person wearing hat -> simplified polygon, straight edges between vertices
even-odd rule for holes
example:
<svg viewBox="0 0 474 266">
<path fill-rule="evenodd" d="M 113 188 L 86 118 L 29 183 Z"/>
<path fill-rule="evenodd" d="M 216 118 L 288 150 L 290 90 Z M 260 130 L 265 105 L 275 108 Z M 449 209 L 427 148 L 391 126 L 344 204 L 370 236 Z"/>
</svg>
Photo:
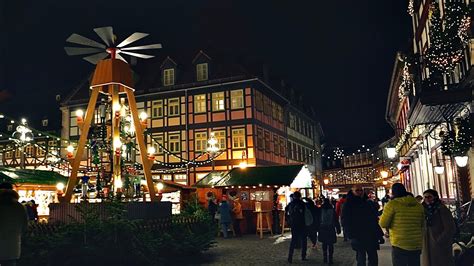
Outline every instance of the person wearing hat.
<svg viewBox="0 0 474 266">
<path fill-rule="evenodd" d="M 235 231 L 236 236 L 240 237 L 242 236 L 240 226 L 241 220 L 243 220 L 242 206 L 240 202 L 238 197 L 236 197 L 233 201 L 233 207 L 232 211 L 234 216 L 233 226 Z"/>
<path fill-rule="evenodd" d="M 220 219 L 221 227 L 223 232 L 224 238 L 228 238 L 228 228 L 232 221 L 231 214 L 231 209 L 229 204 L 227 200 L 227 196 L 223 194 L 221 203 L 219 207 Z"/>
<path fill-rule="evenodd" d="M 0 265 L 5 266 L 9 266 L 16 265 L 16 261 L 20 258 L 21 248 L 21 240 L 22 234 L 27 230 L 28 218 L 25 208 L 22 204 L 18 202 L 19 196 L 17 192 L 13 190 L 12 184 L 6 183 L 1 183 L 0 186 L 0 257 Z"/>
<path fill-rule="evenodd" d="M 392 187 L 392 200 L 386 204 L 380 220 L 380 226 L 389 230 L 390 238 L 392 246 L 392 265 L 397 266 L 420 265 L 420 256 L 422 247 L 424 216 L 424 210 L 422 205 L 416 201 L 414 197 L 407 192 L 403 184 L 399 183 L 395 183 Z"/>
</svg>

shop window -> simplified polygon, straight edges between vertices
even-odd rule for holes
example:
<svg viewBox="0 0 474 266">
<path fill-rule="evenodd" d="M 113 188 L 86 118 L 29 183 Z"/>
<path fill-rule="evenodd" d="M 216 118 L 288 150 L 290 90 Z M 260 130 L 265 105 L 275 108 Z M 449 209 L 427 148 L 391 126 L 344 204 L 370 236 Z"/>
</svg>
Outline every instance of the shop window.
<svg viewBox="0 0 474 266">
<path fill-rule="evenodd" d="M 180 105 L 179 98 L 173 98 L 168 100 L 168 115 L 171 116 L 175 116 L 180 115 Z"/>
<path fill-rule="evenodd" d="M 163 70 L 163 85 L 166 86 L 174 85 L 175 81 L 175 72 L 174 68 L 171 68 Z"/>
<path fill-rule="evenodd" d="M 217 92 L 212 94 L 212 100 L 213 106 L 212 104 L 213 111 L 221 111 L 225 110 L 225 101 L 224 92 Z"/>
<path fill-rule="evenodd" d="M 207 132 L 196 132 L 195 135 L 195 151 L 199 152 L 206 151 L 208 138 L 207 137 Z"/>
<path fill-rule="evenodd" d="M 152 118 L 158 118 L 163 116 L 163 100 L 155 100 L 157 101 L 152 101 Z"/>
<path fill-rule="evenodd" d="M 165 175 L 162 175 L 163 180 L 171 181 L 172 179 L 172 175 L 168 174 L 163 174 Z"/>
<path fill-rule="evenodd" d="M 245 148 L 246 144 L 245 137 L 245 129 L 241 128 L 243 129 L 233 129 L 232 132 L 232 143 L 233 143 L 232 147 L 235 148 Z"/>
<path fill-rule="evenodd" d="M 235 90 L 231 91 L 231 109 L 239 109 L 244 107 L 243 90 Z"/>
<path fill-rule="evenodd" d="M 200 94 L 202 95 L 195 95 L 194 98 L 194 113 L 204 113 L 207 111 L 206 104 L 206 95 L 204 94 Z"/>
</svg>

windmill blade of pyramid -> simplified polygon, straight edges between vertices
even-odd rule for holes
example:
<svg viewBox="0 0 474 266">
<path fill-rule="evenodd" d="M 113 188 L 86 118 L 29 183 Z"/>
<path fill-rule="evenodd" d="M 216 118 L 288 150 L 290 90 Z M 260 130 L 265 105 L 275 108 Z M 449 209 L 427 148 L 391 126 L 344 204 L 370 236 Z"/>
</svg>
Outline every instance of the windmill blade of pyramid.
<svg viewBox="0 0 474 266">
<path fill-rule="evenodd" d="M 124 51 L 139 50 L 156 49 L 158 49 L 162 48 L 162 44 L 151 44 L 153 45 L 148 45 L 140 46 L 130 47 L 122 48 L 120 49 Z"/>
<path fill-rule="evenodd" d="M 82 55 L 96 53 L 102 52 L 105 50 L 97 48 L 81 47 L 64 47 L 65 50 L 67 55 L 73 56 L 74 55 Z"/>
<path fill-rule="evenodd" d="M 82 45 L 94 47 L 101 48 L 105 49 L 107 47 L 103 44 L 102 44 L 90 39 L 74 33 L 75 34 L 70 35 L 66 41 L 72 43 L 80 44 Z"/>
<path fill-rule="evenodd" d="M 104 27 L 96 28 L 94 30 L 99 37 L 108 45 L 106 46 L 111 46 L 114 42 L 113 32 L 113 28 L 109 26 L 108 27 Z"/>
<path fill-rule="evenodd" d="M 109 54 L 105 52 L 101 53 L 100 53 L 93 55 L 85 57 L 83 59 L 93 64 L 97 64 L 97 62 L 107 57 Z"/>
<path fill-rule="evenodd" d="M 125 58 L 120 55 L 121 54 L 116 54 L 116 58 L 125 62 L 128 63 Z"/>
<path fill-rule="evenodd" d="M 150 34 L 144 33 L 135 32 L 124 40 L 119 44 L 116 46 L 119 48 L 123 47 L 127 45 L 143 38 L 149 35 Z"/>
<path fill-rule="evenodd" d="M 129 55 L 140 58 L 147 59 L 155 57 L 151 55 L 139 54 L 140 53 L 127 52 L 121 51 L 121 53 Z"/>
</svg>

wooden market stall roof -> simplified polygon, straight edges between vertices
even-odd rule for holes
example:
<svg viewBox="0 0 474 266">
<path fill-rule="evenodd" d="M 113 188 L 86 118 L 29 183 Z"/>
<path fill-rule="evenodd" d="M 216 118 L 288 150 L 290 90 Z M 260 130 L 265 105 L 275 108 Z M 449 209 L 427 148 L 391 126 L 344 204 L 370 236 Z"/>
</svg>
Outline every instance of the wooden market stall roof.
<svg viewBox="0 0 474 266">
<path fill-rule="evenodd" d="M 19 169 L 3 167 L 0 167 L 0 182 L 8 182 L 14 184 L 26 184 L 49 185 L 55 185 L 60 182 L 66 185 L 68 178 L 56 172 L 52 171 L 41 170 L 27 169 Z"/>
<path fill-rule="evenodd" d="M 281 186 L 290 186 L 296 188 L 311 188 L 311 173 L 305 165 L 282 165 L 280 166 L 250 167 L 246 168 L 234 168 L 227 172 L 216 172 L 208 174 L 204 178 L 197 182 L 194 186 L 199 188 L 214 187 L 245 186 L 265 186 L 269 185 L 274 186 L 274 185 Z"/>
</svg>

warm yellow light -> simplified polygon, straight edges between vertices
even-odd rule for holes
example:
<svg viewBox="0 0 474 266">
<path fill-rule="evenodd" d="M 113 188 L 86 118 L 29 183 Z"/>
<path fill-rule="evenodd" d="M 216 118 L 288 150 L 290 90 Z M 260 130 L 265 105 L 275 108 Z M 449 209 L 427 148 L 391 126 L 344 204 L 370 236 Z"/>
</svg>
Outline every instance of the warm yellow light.
<svg viewBox="0 0 474 266">
<path fill-rule="evenodd" d="M 121 106 L 120 103 L 116 102 L 118 103 L 114 103 L 112 108 L 114 112 L 118 112 L 121 110 Z"/>
<path fill-rule="evenodd" d="M 324 179 L 323 181 L 325 185 L 329 184 L 329 179 Z"/>
<path fill-rule="evenodd" d="M 164 184 L 160 182 L 159 183 L 158 182 L 156 186 L 158 190 L 159 191 L 163 190 L 164 186 Z"/>
<path fill-rule="evenodd" d="M 156 148 L 153 146 L 149 146 L 147 150 L 148 154 L 152 155 L 156 153 Z"/>
<path fill-rule="evenodd" d="M 389 182 L 385 180 L 382 182 L 385 187 L 388 183 Z"/>
<path fill-rule="evenodd" d="M 81 118 L 85 115 L 84 114 L 83 110 L 79 109 L 78 110 L 77 109 L 75 113 L 76 115 L 76 116 Z"/>
<path fill-rule="evenodd" d="M 122 188 L 123 184 L 123 183 L 121 179 L 122 178 L 120 178 L 116 176 L 114 181 L 114 185 L 116 189 L 121 188 Z"/>
<path fill-rule="evenodd" d="M 115 137 L 113 141 L 113 145 L 114 149 L 120 149 L 122 147 L 122 143 L 119 137 Z"/>
<path fill-rule="evenodd" d="M 239 163 L 239 168 L 243 169 L 247 168 L 247 163 L 244 161 Z"/>
<path fill-rule="evenodd" d="M 147 113 L 145 112 L 141 112 L 139 116 L 139 117 L 141 121 L 145 121 L 148 117 Z"/>
<path fill-rule="evenodd" d="M 386 178 L 390 175 L 389 174 L 387 171 L 383 170 L 380 172 L 382 178 Z"/>
<path fill-rule="evenodd" d="M 59 184 L 58 182 L 56 186 L 57 190 L 61 191 L 64 190 L 65 186 L 64 184 L 60 182 Z"/>
<path fill-rule="evenodd" d="M 68 145 L 66 149 L 68 153 L 73 153 L 74 151 L 74 147 L 72 145 Z"/>
</svg>

